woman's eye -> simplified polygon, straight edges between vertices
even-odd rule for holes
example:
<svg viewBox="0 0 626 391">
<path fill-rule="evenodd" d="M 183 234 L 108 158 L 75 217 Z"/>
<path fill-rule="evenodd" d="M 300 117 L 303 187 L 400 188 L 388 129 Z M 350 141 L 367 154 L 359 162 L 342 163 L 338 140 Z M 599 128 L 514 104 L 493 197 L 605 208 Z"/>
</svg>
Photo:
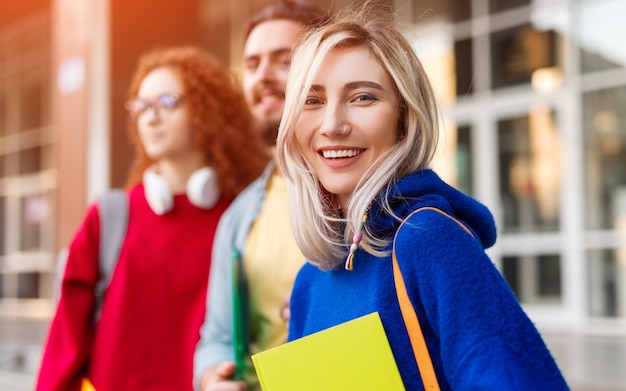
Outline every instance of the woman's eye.
<svg viewBox="0 0 626 391">
<path fill-rule="evenodd" d="M 376 101 L 377 99 L 374 95 L 367 93 L 363 93 L 365 94 L 360 94 L 355 97 L 354 101 L 357 102 L 361 102 Z"/>
<path fill-rule="evenodd" d="M 309 106 L 312 105 L 316 105 L 320 103 L 320 102 L 319 98 L 315 97 L 307 97 L 305 101 L 305 105 Z"/>
</svg>

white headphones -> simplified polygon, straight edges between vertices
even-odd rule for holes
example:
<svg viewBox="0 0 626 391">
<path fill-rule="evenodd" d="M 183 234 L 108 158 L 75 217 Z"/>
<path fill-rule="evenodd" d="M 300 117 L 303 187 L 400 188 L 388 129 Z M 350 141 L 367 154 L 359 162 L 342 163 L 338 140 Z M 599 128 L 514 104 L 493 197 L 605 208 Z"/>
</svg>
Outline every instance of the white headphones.
<svg viewBox="0 0 626 391">
<path fill-rule="evenodd" d="M 195 206 L 202 209 L 210 209 L 216 204 L 220 196 L 220 192 L 215 171 L 209 167 L 203 167 L 194 172 L 190 177 L 187 183 L 187 195 L 191 203 Z M 169 185 L 163 176 L 156 172 L 155 168 L 150 168 L 144 172 L 143 181 L 146 199 L 151 209 L 158 215 L 162 215 L 170 211 L 173 207 L 174 198 L 173 193 Z"/>
</svg>

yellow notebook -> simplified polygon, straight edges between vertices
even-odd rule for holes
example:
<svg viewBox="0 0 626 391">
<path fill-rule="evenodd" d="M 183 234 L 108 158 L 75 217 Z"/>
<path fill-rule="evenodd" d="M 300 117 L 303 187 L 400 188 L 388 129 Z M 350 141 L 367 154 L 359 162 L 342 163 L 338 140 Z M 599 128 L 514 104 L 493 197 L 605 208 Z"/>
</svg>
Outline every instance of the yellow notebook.
<svg viewBox="0 0 626 391">
<path fill-rule="evenodd" d="M 252 359 L 263 391 L 346 391 L 350 390 L 369 391 L 404 391 L 405 389 L 378 313 L 374 312 L 370 314 L 254 355 Z"/>
</svg>

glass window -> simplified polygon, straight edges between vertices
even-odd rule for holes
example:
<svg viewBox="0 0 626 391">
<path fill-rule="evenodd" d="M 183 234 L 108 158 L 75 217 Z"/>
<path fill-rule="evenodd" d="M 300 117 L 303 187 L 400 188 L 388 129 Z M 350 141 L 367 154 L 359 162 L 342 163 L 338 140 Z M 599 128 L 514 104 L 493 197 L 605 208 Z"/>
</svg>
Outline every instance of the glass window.
<svg viewBox="0 0 626 391">
<path fill-rule="evenodd" d="M 471 126 L 460 126 L 457 130 L 456 166 L 457 178 L 456 187 L 460 190 L 467 194 L 472 195 L 473 191 L 472 183 L 473 183 L 471 159 L 473 155 L 471 137 Z"/>
<path fill-rule="evenodd" d="M 36 272 L 32 272 L 28 273 L 18 273 L 18 298 L 38 298 L 40 294 L 39 284 L 40 278 L 40 273 Z"/>
<path fill-rule="evenodd" d="M 21 226 L 21 250 L 27 251 L 30 250 L 38 250 L 42 248 L 42 230 L 46 221 L 50 217 L 49 205 L 45 197 L 38 195 L 21 198 L 21 211 L 20 218 L 22 219 Z"/>
<path fill-rule="evenodd" d="M 38 146 L 37 147 L 26 149 L 20 152 L 20 174 L 32 174 L 37 172 L 42 169 L 41 159 L 42 155 L 42 147 Z"/>
<path fill-rule="evenodd" d="M 492 88 L 506 87 L 526 83 L 530 83 L 533 72 L 539 69 L 554 67 L 556 58 L 555 51 L 555 34 L 552 30 L 544 31 L 539 31 L 529 25 L 526 25 L 500 31 L 491 34 L 491 42 Z"/>
<path fill-rule="evenodd" d="M 588 252 L 588 267 L 589 289 L 590 294 L 589 298 L 590 316 L 609 317 L 623 316 L 626 312 L 626 272 L 626 246 L 616 250 L 612 249 L 592 250 Z"/>
<path fill-rule="evenodd" d="M 462 97 L 473 93 L 473 84 L 474 72 L 472 50 L 472 40 L 469 39 L 456 41 L 454 45 L 455 64 L 456 84 L 456 93 L 457 97 Z"/>
<path fill-rule="evenodd" d="M 523 303 L 536 303 L 559 302 L 562 296 L 561 271 L 561 257 L 558 255 L 549 255 L 523 256 L 507 256 L 502 258 L 502 273 L 516 295 L 519 301 Z"/>
<path fill-rule="evenodd" d="M 559 255 L 544 255 L 537 257 L 538 263 L 538 267 L 536 275 L 536 278 L 538 282 L 537 293 L 540 297 L 559 297 L 560 299 L 561 293 L 561 259 Z"/>
<path fill-rule="evenodd" d="M 490 12 L 495 13 L 523 6 L 530 5 L 530 0 L 490 0 L 489 3 Z"/>
<path fill-rule="evenodd" d="M 626 0 L 620 0 L 604 1 L 594 0 L 592 1 L 581 1 L 576 7 L 575 19 L 577 23 L 575 30 L 579 35 L 577 40 L 580 46 L 581 67 L 583 72 L 593 72 L 618 68 L 626 68 L 626 48 L 618 37 L 626 36 L 626 25 L 623 20 L 626 13 Z"/>
<path fill-rule="evenodd" d="M 559 219 L 560 169 L 560 143 L 553 113 L 546 109 L 535 109 L 527 116 L 499 121 L 497 126 L 498 136 L 500 196 L 503 208 L 503 231 L 508 232 L 522 232 L 553 231 L 558 229 Z"/>
<path fill-rule="evenodd" d="M 616 229 L 626 217 L 626 86 L 615 88 L 587 93 L 583 97 L 584 143 L 585 152 L 586 176 L 585 180 L 587 224 L 588 229 Z"/>
</svg>

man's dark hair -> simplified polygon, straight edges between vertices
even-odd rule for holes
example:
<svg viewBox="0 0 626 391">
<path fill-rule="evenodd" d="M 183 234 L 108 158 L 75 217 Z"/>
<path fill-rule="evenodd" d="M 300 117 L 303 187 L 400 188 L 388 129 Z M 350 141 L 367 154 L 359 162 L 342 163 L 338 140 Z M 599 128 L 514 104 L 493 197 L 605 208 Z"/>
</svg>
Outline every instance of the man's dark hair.
<svg viewBox="0 0 626 391">
<path fill-rule="evenodd" d="M 258 25 L 267 21 L 280 19 L 296 21 L 306 28 L 315 27 L 327 21 L 329 17 L 329 12 L 317 6 L 289 0 L 278 0 L 271 3 L 263 8 L 251 17 L 245 32 L 245 39 L 247 39 L 251 31 Z"/>
</svg>

